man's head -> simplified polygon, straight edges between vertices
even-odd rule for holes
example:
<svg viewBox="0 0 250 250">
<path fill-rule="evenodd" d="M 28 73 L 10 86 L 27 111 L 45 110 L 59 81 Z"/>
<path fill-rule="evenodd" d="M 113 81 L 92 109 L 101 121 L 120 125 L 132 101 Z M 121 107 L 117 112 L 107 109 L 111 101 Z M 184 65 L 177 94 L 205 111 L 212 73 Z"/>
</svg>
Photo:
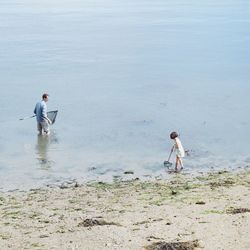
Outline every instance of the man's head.
<svg viewBox="0 0 250 250">
<path fill-rule="evenodd" d="M 46 102 L 48 101 L 49 94 L 45 93 L 42 95 L 42 99 Z"/>
</svg>

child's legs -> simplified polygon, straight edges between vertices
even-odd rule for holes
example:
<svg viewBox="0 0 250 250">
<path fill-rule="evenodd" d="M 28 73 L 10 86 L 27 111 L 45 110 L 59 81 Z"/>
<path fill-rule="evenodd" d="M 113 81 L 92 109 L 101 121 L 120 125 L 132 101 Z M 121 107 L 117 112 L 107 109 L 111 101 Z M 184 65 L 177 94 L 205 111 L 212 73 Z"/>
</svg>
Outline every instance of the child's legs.
<svg viewBox="0 0 250 250">
<path fill-rule="evenodd" d="M 181 157 L 180 156 L 179 160 L 181 167 L 182 169 L 183 167 L 183 162 Z"/>
<path fill-rule="evenodd" d="M 179 164 L 180 165 L 182 169 L 183 167 L 182 158 L 177 156 L 176 157 L 176 168 L 177 170 Z"/>
</svg>

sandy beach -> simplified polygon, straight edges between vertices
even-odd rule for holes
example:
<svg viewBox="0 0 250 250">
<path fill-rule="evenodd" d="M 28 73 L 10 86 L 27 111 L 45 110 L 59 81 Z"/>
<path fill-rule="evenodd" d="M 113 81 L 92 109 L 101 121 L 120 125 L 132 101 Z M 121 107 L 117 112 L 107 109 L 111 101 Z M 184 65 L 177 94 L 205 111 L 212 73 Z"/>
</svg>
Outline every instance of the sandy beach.
<svg viewBox="0 0 250 250">
<path fill-rule="evenodd" d="M 231 172 L 224 171 L 202 174 L 195 177 L 181 173 L 172 175 L 169 181 L 161 180 L 142 181 L 138 179 L 111 183 L 90 183 L 83 185 L 72 183 L 55 187 L 50 187 L 26 191 L 0 192 L 0 249 L 124 249 L 217 249 L 249 249 L 250 243 L 249 229 L 250 225 L 250 169 L 246 168 Z"/>
</svg>

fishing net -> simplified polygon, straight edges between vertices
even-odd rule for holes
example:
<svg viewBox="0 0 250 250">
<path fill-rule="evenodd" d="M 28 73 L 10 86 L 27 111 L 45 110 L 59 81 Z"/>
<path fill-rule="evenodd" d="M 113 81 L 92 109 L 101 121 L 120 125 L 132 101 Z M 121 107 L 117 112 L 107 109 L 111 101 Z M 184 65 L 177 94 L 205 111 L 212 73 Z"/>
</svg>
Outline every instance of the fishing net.
<svg viewBox="0 0 250 250">
<path fill-rule="evenodd" d="M 53 125 L 54 123 L 55 122 L 58 111 L 59 110 L 54 110 L 56 111 L 51 111 L 47 112 L 47 116 L 51 121 Z"/>
</svg>

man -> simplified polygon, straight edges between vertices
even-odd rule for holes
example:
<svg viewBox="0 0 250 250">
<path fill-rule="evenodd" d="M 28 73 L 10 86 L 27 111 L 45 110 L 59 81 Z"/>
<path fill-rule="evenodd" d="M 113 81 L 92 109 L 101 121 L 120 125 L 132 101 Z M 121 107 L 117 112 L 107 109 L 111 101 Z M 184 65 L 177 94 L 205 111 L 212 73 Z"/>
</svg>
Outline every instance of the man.
<svg viewBox="0 0 250 250">
<path fill-rule="evenodd" d="M 46 102 L 48 102 L 49 95 L 46 93 L 42 95 L 42 101 L 37 103 L 35 107 L 34 112 L 36 116 L 37 122 L 37 128 L 39 132 L 39 135 L 42 135 L 43 133 L 43 132 L 48 135 L 50 132 L 49 128 L 49 124 L 51 124 L 51 122 L 49 118 L 47 116 L 47 107 Z"/>
</svg>

